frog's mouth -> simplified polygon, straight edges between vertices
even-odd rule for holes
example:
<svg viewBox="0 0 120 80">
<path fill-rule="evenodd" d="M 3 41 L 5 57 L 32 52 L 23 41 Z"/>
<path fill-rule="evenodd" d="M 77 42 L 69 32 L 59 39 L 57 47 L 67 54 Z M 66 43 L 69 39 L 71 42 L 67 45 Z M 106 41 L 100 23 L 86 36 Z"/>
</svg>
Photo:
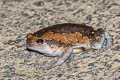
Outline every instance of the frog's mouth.
<svg viewBox="0 0 120 80">
<path fill-rule="evenodd" d="M 50 56 L 48 55 L 53 53 L 53 49 L 48 45 L 46 44 L 48 43 L 44 42 L 41 44 L 42 43 L 38 44 L 37 42 L 33 43 L 30 43 L 26 45 L 27 49 L 41 53 L 45 53 L 43 54 Z M 41 42 L 41 41 L 40 40 L 40 42 Z"/>
</svg>

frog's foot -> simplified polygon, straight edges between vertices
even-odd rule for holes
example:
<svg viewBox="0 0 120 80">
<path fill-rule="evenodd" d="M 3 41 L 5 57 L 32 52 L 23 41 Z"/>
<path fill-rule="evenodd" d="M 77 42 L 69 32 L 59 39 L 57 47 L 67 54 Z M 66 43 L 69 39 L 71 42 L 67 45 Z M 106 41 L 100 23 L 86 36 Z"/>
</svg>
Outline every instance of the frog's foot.
<svg viewBox="0 0 120 80">
<path fill-rule="evenodd" d="M 53 68 L 62 64 L 69 58 L 72 52 L 72 48 L 68 48 L 70 49 L 66 49 L 64 53 L 58 60 L 54 61 L 55 62 L 51 64 L 51 65 L 43 67 L 42 69 L 48 69 L 46 70 Z"/>
<path fill-rule="evenodd" d="M 105 39 L 103 45 L 102 43 L 102 47 L 97 51 L 100 53 L 107 50 L 110 46 L 111 48 L 112 43 L 113 45 L 113 40 L 108 32 L 104 31 L 104 33 Z"/>
</svg>

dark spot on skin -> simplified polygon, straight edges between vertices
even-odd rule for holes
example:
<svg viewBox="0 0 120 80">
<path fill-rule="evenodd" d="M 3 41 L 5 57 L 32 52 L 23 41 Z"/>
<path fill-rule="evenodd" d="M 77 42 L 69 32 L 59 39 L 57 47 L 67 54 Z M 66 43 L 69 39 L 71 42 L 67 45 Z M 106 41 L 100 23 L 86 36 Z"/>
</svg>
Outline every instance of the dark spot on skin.
<svg viewBox="0 0 120 80">
<path fill-rule="evenodd" d="M 99 36 L 104 32 L 103 29 L 99 28 L 101 29 L 96 30 L 95 36 Z"/>
</svg>

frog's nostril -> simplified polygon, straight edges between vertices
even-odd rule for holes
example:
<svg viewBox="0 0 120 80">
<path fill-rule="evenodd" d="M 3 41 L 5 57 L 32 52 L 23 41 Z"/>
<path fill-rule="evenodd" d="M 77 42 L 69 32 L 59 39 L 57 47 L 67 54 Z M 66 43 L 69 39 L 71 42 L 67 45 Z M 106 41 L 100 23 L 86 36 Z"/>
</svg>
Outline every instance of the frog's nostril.
<svg viewBox="0 0 120 80">
<path fill-rule="evenodd" d="M 43 43 L 45 41 L 43 39 L 39 39 L 35 42 L 39 43 Z"/>
</svg>

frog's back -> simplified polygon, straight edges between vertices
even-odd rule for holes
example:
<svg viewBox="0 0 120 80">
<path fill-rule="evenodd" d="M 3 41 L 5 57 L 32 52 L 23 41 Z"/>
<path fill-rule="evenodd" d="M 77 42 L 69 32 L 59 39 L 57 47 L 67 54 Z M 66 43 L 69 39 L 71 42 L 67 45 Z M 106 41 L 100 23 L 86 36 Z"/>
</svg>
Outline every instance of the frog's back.
<svg viewBox="0 0 120 80">
<path fill-rule="evenodd" d="M 62 34 L 63 33 L 72 34 L 76 32 L 78 32 L 82 34 L 82 35 L 89 36 L 91 35 L 91 32 L 95 32 L 95 31 L 92 27 L 88 26 L 87 26 L 84 24 L 77 24 L 69 23 L 65 23 L 63 24 L 59 24 L 48 27 L 42 29 L 34 33 L 34 35 L 40 36 L 39 37 L 48 32 L 50 32 Z"/>
</svg>

